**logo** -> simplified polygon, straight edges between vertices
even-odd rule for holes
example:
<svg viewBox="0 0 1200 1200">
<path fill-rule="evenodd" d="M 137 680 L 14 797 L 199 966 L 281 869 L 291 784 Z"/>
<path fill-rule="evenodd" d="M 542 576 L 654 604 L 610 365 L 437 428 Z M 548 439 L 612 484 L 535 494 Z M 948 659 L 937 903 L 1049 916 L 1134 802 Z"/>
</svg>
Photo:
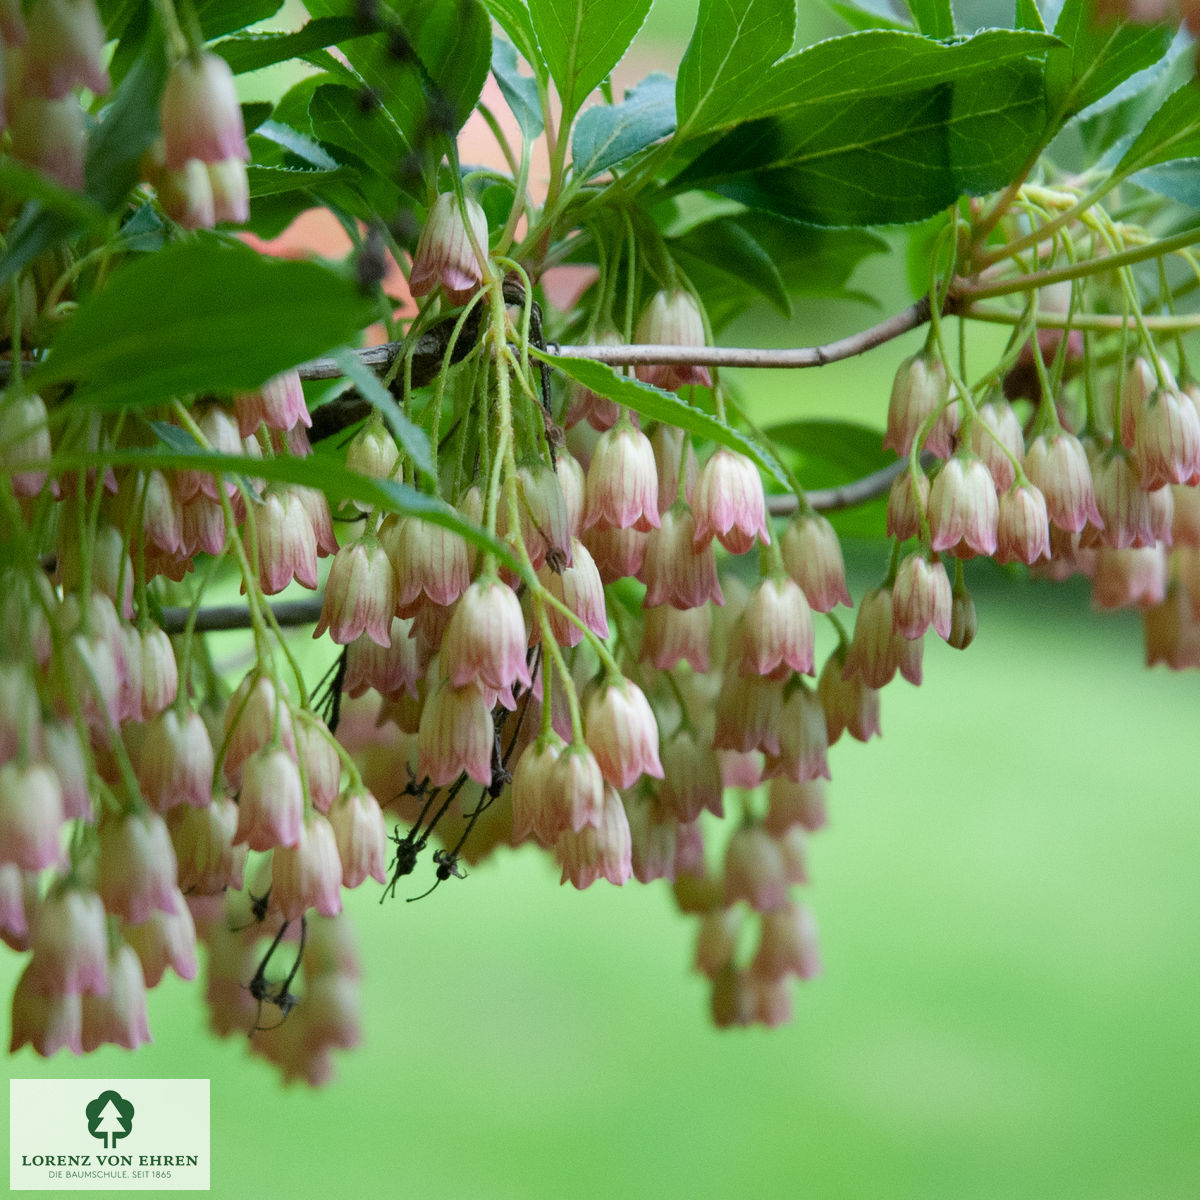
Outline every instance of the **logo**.
<svg viewBox="0 0 1200 1200">
<path fill-rule="evenodd" d="M 92 1137 L 102 1140 L 106 1149 L 113 1149 L 118 1140 L 127 1137 L 132 1130 L 134 1111 L 134 1106 L 116 1091 L 106 1090 L 85 1106 L 88 1130 Z"/>
</svg>

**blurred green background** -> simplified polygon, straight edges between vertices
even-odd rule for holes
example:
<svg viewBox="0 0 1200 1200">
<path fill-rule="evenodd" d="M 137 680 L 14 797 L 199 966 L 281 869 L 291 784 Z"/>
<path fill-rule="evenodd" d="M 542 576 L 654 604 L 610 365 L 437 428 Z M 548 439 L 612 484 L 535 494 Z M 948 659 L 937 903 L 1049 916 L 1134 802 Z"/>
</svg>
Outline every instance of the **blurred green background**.
<svg viewBox="0 0 1200 1200">
<path fill-rule="evenodd" d="M 821 923 L 825 976 L 796 990 L 796 1022 L 779 1030 L 714 1031 L 707 1015 L 707 985 L 689 971 L 695 922 L 677 915 L 667 885 L 559 889 L 553 865 L 534 851 L 506 852 L 417 905 L 377 904 L 377 888 L 366 886 L 352 904 L 363 952 L 363 1046 L 339 1059 L 340 1077 L 321 1092 L 280 1088 L 273 1067 L 249 1059 L 239 1039 L 216 1043 L 205 1030 L 199 985 L 169 979 L 151 998 L 152 1047 L 43 1062 L 26 1050 L 8 1062 L 10 1077 L 211 1077 L 214 1196 L 524 1198 L 785 1196 L 1165 1200 L 1200 1196 L 1200 806 L 1197 802 L 1195 678 L 1144 670 L 1138 617 L 1090 615 L 1086 586 L 1011 582 L 986 564 L 969 573 L 981 616 L 978 642 L 961 655 L 930 639 L 922 688 L 895 682 L 882 696 L 883 739 L 866 746 L 843 741 L 831 752 L 830 827 L 811 841 L 813 884 L 804 895 Z M 814 373 L 742 375 L 745 392 L 762 421 L 824 414 L 882 425 L 891 375 L 921 335 Z M 757 317 L 727 336 L 808 344 L 852 331 L 906 302 L 904 260 L 896 254 L 867 262 L 854 282 L 883 301 L 880 311 L 842 301 L 806 305 L 790 329 Z M 642 42 L 687 35 L 696 3 L 658 3 Z M 881 546 L 849 546 L 857 596 L 887 565 Z M 837 28 L 806 0 L 807 39 Z M 0 988 L 7 995 L 19 963 L 0 958 Z"/>
</svg>

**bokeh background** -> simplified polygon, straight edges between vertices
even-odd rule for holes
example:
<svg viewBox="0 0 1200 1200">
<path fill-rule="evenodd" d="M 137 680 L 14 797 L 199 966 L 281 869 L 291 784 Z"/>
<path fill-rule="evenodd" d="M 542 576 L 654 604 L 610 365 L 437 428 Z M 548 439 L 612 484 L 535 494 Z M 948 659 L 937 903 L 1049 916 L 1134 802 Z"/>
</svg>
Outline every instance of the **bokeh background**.
<svg viewBox="0 0 1200 1200">
<path fill-rule="evenodd" d="M 198 985 L 169 978 L 151 998 L 152 1047 L 43 1062 L 26 1050 L 7 1061 L 10 1077 L 211 1077 L 214 1196 L 485 1198 L 758 1196 L 1180 1200 L 1200 1196 L 1200 828 L 1197 679 L 1144 668 L 1138 617 L 1090 613 L 1086 586 L 1016 581 L 985 563 L 969 573 L 981 617 L 978 641 L 963 654 L 930 639 L 922 688 L 896 681 L 882 696 L 883 739 L 833 748 L 830 827 L 811 840 L 812 882 L 804 897 L 819 919 L 826 973 L 797 991 L 795 1024 L 775 1031 L 713 1029 L 704 982 L 689 971 L 695 922 L 676 913 L 668 885 L 559 889 L 555 869 L 536 851 L 506 852 L 418 904 L 380 904 L 371 885 L 351 905 L 363 949 L 363 1043 L 324 1090 L 282 1089 L 271 1066 L 249 1058 L 239 1039 L 216 1043 L 206 1031 Z M 742 375 L 741 387 L 760 422 L 824 415 L 882 426 L 893 370 L 921 341 L 920 333 L 856 360 L 805 373 Z M 869 324 L 909 299 L 899 240 L 892 252 L 866 261 L 853 282 L 879 305 L 829 300 L 802 305 L 791 325 L 761 313 L 726 333 L 728 342 L 813 344 Z M 676 64 L 695 17 L 695 0 L 660 0 L 636 48 L 635 69 Z M 855 595 L 878 580 L 887 563 L 882 545 L 848 544 Z M 837 31 L 820 5 L 803 0 L 801 41 Z M 0 958 L 0 987 L 8 995 L 17 963 Z M 961 5 L 964 24 L 988 19 L 980 5 Z"/>
</svg>

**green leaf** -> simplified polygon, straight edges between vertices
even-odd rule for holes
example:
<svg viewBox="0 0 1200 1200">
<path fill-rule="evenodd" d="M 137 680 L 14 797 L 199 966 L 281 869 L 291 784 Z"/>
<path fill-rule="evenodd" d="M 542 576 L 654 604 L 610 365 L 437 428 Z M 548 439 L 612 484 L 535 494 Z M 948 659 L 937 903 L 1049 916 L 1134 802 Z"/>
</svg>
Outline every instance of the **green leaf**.
<svg viewBox="0 0 1200 1200">
<path fill-rule="evenodd" d="M 533 70 L 536 78 L 544 85 L 549 78 L 547 66 L 535 34 L 528 6 L 525 0 L 484 0 L 485 5 L 510 40 Z"/>
<path fill-rule="evenodd" d="M 363 26 L 351 16 L 337 17 L 320 17 L 310 21 L 296 32 L 245 33 L 222 41 L 211 47 L 212 51 L 225 59 L 235 74 L 253 71 L 306 54 L 314 50 L 363 36 Z"/>
<path fill-rule="evenodd" d="M 326 84 L 317 89 L 310 102 L 309 114 L 314 134 L 322 141 L 351 152 L 369 168 L 385 179 L 394 182 L 406 150 L 405 142 L 385 109 L 377 106 L 364 111 L 356 96 L 350 89 L 334 84 Z"/>
<path fill-rule="evenodd" d="M 608 0 L 531 0 L 529 7 L 532 24 L 560 96 L 564 113 L 563 128 L 573 119 L 583 101 L 609 74 L 621 59 L 649 13 L 652 0 L 621 0 L 620 4 Z"/>
<path fill-rule="evenodd" d="M 197 0 L 193 7 L 207 41 L 256 24 L 273 16 L 281 8 L 282 0 Z"/>
<path fill-rule="evenodd" d="M 578 180 L 586 180 L 619 163 L 673 132 L 676 120 L 674 83 L 667 74 L 653 73 L 627 93 L 623 102 L 615 105 L 596 105 L 585 110 L 576 124 L 572 140 L 573 170 Z"/>
<path fill-rule="evenodd" d="M 86 299 L 55 339 L 48 359 L 29 376 L 34 387 L 71 380 L 79 386 L 72 401 L 108 406 L 161 403 L 172 397 L 202 391 L 224 392 L 253 389 L 275 374 L 351 340 L 376 314 L 373 302 L 363 297 L 350 280 L 313 262 L 271 260 L 242 245 L 210 236 L 172 245 L 120 268 L 103 290 Z"/>
<path fill-rule="evenodd" d="M 1200 158 L 1188 158 L 1173 161 L 1134 174 L 1128 181 L 1195 209 L 1200 209 Z"/>
<path fill-rule="evenodd" d="M 1044 20 L 1036 0 L 1016 0 L 1015 28 L 1043 32 L 1046 28 Z"/>
<path fill-rule="evenodd" d="M 1081 111 L 1107 94 L 1126 78 L 1158 61 L 1166 52 L 1174 36 L 1174 30 L 1164 25 L 1097 22 L 1091 0 L 1066 0 L 1053 32 L 1064 44 L 1047 56 L 1047 88 L 1051 111 L 1065 119 Z"/>
<path fill-rule="evenodd" d="M 61 186 L 40 171 L 25 166 L 13 159 L 3 158 L 0 162 L 0 193 L 13 202 L 35 199 L 44 212 L 56 214 L 67 221 L 74 228 L 99 230 L 104 222 L 104 211 L 85 196 Z"/>
<path fill-rule="evenodd" d="M 1138 135 L 1115 168 L 1115 174 L 1123 176 L 1176 159 L 1194 158 L 1200 155 L 1200 90 L 1193 79 L 1171 94 Z"/>
<path fill-rule="evenodd" d="M 951 0 L 908 0 L 908 6 L 913 15 L 920 32 L 930 37 L 941 39 L 950 38 L 956 35 Z"/>
<path fill-rule="evenodd" d="M 247 169 L 249 193 L 252 199 L 299 190 L 309 190 L 337 181 L 345 181 L 353 178 L 353 172 L 340 167 L 332 170 L 261 166 L 252 164 Z"/>
<path fill-rule="evenodd" d="M 796 21 L 795 0 L 701 0 L 695 30 L 680 66 L 676 90 L 676 107 L 681 138 L 726 125 L 725 114 L 792 46 Z"/>
<path fill-rule="evenodd" d="M 650 420 L 665 422 L 702 438 L 728 447 L 752 459 L 762 470 L 786 487 L 787 482 L 776 462 L 769 452 L 754 441 L 676 395 L 645 383 L 633 377 L 619 374 L 611 367 L 589 359 L 545 354 L 531 347 L 530 353 L 598 395 L 611 399 Z"/>
<path fill-rule="evenodd" d="M 361 396 L 380 412 L 396 440 L 420 472 L 428 479 L 435 479 L 436 472 L 429 440 L 425 432 L 403 413 L 392 393 L 384 387 L 371 369 L 349 350 L 341 350 L 334 357 L 344 375 L 355 385 Z"/>
<path fill-rule="evenodd" d="M 830 40 L 813 50 L 841 43 L 860 62 L 876 59 L 875 70 L 850 75 L 854 81 L 832 98 L 806 98 L 774 116 L 749 122 L 720 139 L 680 174 L 672 186 L 708 188 L 750 206 L 817 225 L 867 225 L 915 222 L 953 203 L 962 194 L 983 194 L 1008 184 L 1045 139 L 1046 118 L 1041 65 L 1027 53 L 1048 43 L 1044 35 L 995 30 L 949 47 L 917 36 L 877 31 Z M 985 46 L 1023 47 L 1025 56 L 980 57 Z M 885 47 L 890 47 L 890 62 L 876 58 Z"/>
<path fill-rule="evenodd" d="M 948 46 L 914 33 L 875 29 L 826 40 L 781 60 L 734 100 L 723 113 L 714 115 L 714 128 L 728 128 L 752 118 L 781 114 L 803 118 L 804 108 L 826 111 L 839 104 L 851 105 L 863 98 L 896 97 L 898 105 L 908 103 L 902 97 L 999 69 L 1011 62 L 1040 61 L 1048 49 L 1058 44 L 1053 36 L 1026 31 L 988 30 Z"/>
<path fill-rule="evenodd" d="M 536 79 L 520 74 L 516 51 L 510 43 L 497 36 L 493 40 L 492 71 L 505 99 L 518 122 L 527 141 L 538 138 L 544 129 L 544 120 Z"/>
<path fill-rule="evenodd" d="M 274 120 L 262 122 L 255 130 L 255 135 L 268 139 L 309 166 L 321 170 L 331 171 L 336 169 L 339 165 L 316 141 L 290 126 Z"/>
<path fill-rule="evenodd" d="M 720 285 L 707 287 L 696 281 L 698 273 L 702 282 L 709 273 L 744 283 L 764 297 L 784 316 L 790 318 L 792 314 L 791 302 L 783 278 L 770 255 L 748 230 L 735 219 L 718 219 L 697 226 L 670 242 L 671 253 L 687 271 L 689 279 L 701 290 L 702 296 L 709 291 L 719 292 Z"/>
<path fill-rule="evenodd" d="M 885 16 L 869 9 L 863 9 L 854 3 L 844 2 L 844 0 L 825 0 L 826 6 L 854 30 L 884 29 L 896 31 L 911 31 L 911 26 L 893 18 Z"/>
</svg>

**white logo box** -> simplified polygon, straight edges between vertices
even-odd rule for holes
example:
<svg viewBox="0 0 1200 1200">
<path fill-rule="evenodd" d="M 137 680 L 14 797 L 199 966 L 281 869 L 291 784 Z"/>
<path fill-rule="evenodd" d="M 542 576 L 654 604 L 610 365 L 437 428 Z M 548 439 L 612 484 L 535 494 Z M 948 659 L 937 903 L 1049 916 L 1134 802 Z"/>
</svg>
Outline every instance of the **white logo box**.
<svg viewBox="0 0 1200 1200">
<path fill-rule="evenodd" d="M 10 1190 L 75 1191 L 208 1190 L 210 1185 L 210 1081 L 206 1079 L 14 1079 L 10 1080 L 9 1141 Z"/>
</svg>

